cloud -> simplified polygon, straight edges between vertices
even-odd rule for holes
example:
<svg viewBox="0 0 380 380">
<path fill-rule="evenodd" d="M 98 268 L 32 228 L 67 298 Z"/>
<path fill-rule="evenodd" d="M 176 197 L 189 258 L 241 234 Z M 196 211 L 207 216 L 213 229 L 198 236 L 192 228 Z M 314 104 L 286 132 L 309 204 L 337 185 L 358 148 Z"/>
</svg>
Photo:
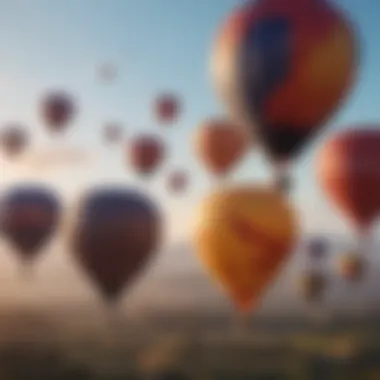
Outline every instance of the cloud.
<svg viewBox="0 0 380 380">
<path fill-rule="evenodd" d="M 81 147 L 65 146 L 60 147 L 51 147 L 35 150 L 28 151 L 16 160 L 3 159 L 0 163 L 5 180 L 12 180 L 22 178 L 38 177 L 38 178 L 53 174 L 62 170 L 89 166 L 95 161 L 95 155 L 91 152 Z"/>
</svg>

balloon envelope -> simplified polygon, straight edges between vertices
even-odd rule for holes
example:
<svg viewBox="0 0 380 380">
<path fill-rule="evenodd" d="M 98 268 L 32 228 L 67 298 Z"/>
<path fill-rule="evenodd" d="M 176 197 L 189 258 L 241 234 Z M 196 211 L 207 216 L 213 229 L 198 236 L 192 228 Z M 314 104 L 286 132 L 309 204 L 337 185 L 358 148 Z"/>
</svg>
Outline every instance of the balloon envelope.
<svg viewBox="0 0 380 380">
<path fill-rule="evenodd" d="M 177 96 L 170 94 L 162 94 L 155 99 L 154 107 L 154 111 L 156 119 L 160 123 L 166 124 L 174 122 L 178 118 L 180 111 L 180 102 Z"/>
<path fill-rule="evenodd" d="M 310 273 L 309 271 L 301 275 L 300 282 L 300 287 L 299 291 L 303 299 L 310 302 L 319 300 L 323 297 L 325 289 L 327 284 L 325 276 L 321 273 L 312 271 Z"/>
<path fill-rule="evenodd" d="M 105 141 L 109 142 L 110 143 L 116 143 L 122 140 L 123 136 L 123 129 L 121 125 L 117 123 L 106 123 L 104 127 L 103 134 Z"/>
<path fill-rule="evenodd" d="M 307 246 L 307 250 L 310 256 L 314 259 L 322 259 L 327 255 L 329 248 L 329 244 L 327 239 L 322 237 L 315 237 L 309 241 Z"/>
<path fill-rule="evenodd" d="M 322 188 L 331 199 L 344 213 L 354 224 L 360 230 L 365 230 L 370 227 L 373 220 L 380 212 L 380 159 L 380 130 L 363 126 L 356 129 L 348 130 L 339 133 L 334 137 L 327 141 L 319 153 L 317 164 L 317 177 Z"/>
<path fill-rule="evenodd" d="M 189 174 L 185 171 L 180 170 L 176 170 L 176 171 L 171 172 L 168 178 L 167 186 L 171 192 L 178 193 L 185 191 L 188 186 L 189 182 Z"/>
<path fill-rule="evenodd" d="M 207 170 L 216 176 L 221 177 L 227 175 L 244 156 L 250 146 L 247 137 L 239 127 L 225 120 L 209 119 L 201 124 L 196 131 L 195 138 L 195 152 L 198 157 L 205 166 Z"/>
<path fill-rule="evenodd" d="M 274 279 L 284 261 L 291 252 L 298 234 L 298 229 L 295 215 L 290 205 L 282 195 L 270 189 L 261 188 L 253 187 L 241 187 L 215 192 L 205 199 L 200 208 L 199 218 L 196 225 L 194 242 L 200 258 L 212 276 L 216 278 L 227 291 L 240 311 L 245 312 L 249 311 Z"/>
<path fill-rule="evenodd" d="M 6 125 L 6 126 L 0 130 L 0 142 L 2 151 L 4 152 L 6 156 L 11 157 L 17 156 L 23 152 L 28 143 L 29 138 L 27 133 L 25 129 L 21 125 L 15 124 Z"/>
<path fill-rule="evenodd" d="M 59 197 L 51 190 L 43 186 L 35 185 L 24 185 L 15 188 L 8 192 L 2 199 L 0 203 L 0 230 L 8 240 L 15 247 L 17 252 L 25 259 L 29 260 L 36 257 L 41 247 L 47 243 L 47 242 L 56 231 L 59 223 L 61 207 Z"/>
<path fill-rule="evenodd" d="M 99 188 L 91 191 L 85 196 L 79 205 L 76 217 L 70 237 L 74 255 L 79 264 L 99 288 L 107 300 L 114 301 L 121 293 L 124 288 L 145 266 L 159 244 L 161 236 L 161 219 L 160 212 L 150 199 L 136 191 L 117 188 Z"/>
<path fill-rule="evenodd" d="M 132 167 L 138 174 L 145 175 L 149 175 L 155 172 L 163 162 L 165 158 L 166 153 L 166 149 L 164 141 L 158 136 L 146 134 L 147 135 L 140 135 L 128 142 L 129 146 L 128 154 L 129 156 L 128 158 Z"/>
<path fill-rule="evenodd" d="M 63 91 L 53 91 L 48 93 L 43 97 L 41 107 L 41 114 L 44 121 L 50 131 L 55 132 L 59 132 L 67 128 L 68 123 L 71 122 L 76 112 L 76 108 L 75 103 L 73 99 L 70 95 Z"/>
<path fill-rule="evenodd" d="M 341 257 L 338 264 L 338 271 L 342 278 L 346 280 L 351 282 L 355 282 L 359 281 L 364 277 L 365 273 L 365 262 L 363 258 L 357 253 L 353 252 L 349 252 Z"/>
<path fill-rule="evenodd" d="M 223 25 L 217 37 L 212 56 L 212 73 L 216 88 L 222 99 L 234 117 L 242 121 L 255 134 L 259 136 L 273 161 L 287 160 L 296 156 L 305 144 L 335 111 L 350 88 L 357 70 L 357 46 L 353 29 L 342 13 L 328 1 L 304 0 L 262 0 L 260 1 L 248 1 L 231 14 Z"/>
</svg>

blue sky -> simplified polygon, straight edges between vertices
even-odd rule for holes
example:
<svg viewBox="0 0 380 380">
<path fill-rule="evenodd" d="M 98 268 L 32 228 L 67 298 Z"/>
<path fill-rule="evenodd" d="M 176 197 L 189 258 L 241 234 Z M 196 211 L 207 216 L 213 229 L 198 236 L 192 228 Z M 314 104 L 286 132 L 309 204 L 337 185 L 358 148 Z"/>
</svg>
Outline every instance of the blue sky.
<svg viewBox="0 0 380 380">
<path fill-rule="evenodd" d="M 56 170 L 43 178 L 71 194 L 75 194 L 88 184 L 107 180 L 139 185 L 125 166 L 121 150 L 111 151 L 102 146 L 99 133 L 102 122 L 109 120 L 120 120 L 125 124 L 129 135 L 142 131 L 157 131 L 165 137 L 171 152 L 171 159 L 163 173 L 173 167 L 187 167 L 192 171 L 193 185 L 188 197 L 171 201 L 166 195 L 162 176 L 154 180 L 154 194 L 167 210 L 175 236 L 187 236 L 191 205 L 196 203 L 209 187 L 209 179 L 191 154 L 191 138 L 194 127 L 205 117 L 221 114 L 222 110 L 211 88 L 208 72 L 208 57 L 213 38 L 220 22 L 239 1 L 235 0 L 34 0 L 0 0 L 0 124 L 14 119 L 24 122 L 36 136 L 36 144 L 58 144 L 47 139 L 37 117 L 36 107 L 40 93 L 47 88 L 66 88 L 79 98 L 80 115 L 62 144 L 84 147 L 96 158 L 93 164 L 67 170 Z M 380 104 L 378 99 L 380 58 L 379 43 L 380 28 L 378 20 L 380 5 L 379 0 L 339 0 L 358 26 L 363 45 L 360 79 L 356 89 L 330 129 L 355 122 L 380 120 Z M 328 229 L 345 230 L 344 219 L 330 210 L 314 183 L 313 164 L 315 149 L 319 144 L 314 143 L 294 168 L 297 185 L 294 197 L 303 214 L 305 228 L 309 230 Z M 172 129 L 160 130 L 151 117 L 151 102 L 158 93 L 166 90 L 178 93 L 184 101 L 184 113 L 178 125 Z M 267 168 L 262 158 L 255 154 L 248 158 L 232 177 L 237 180 L 251 180 L 268 178 Z M 94 72 L 97 65 L 107 61 L 114 62 L 119 71 L 119 78 L 114 84 L 102 85 L 96 80 Z M 16 168 L 4 168 L 3 172 L 4 186 L 27 177 L 43 177 L 40 172 L 15 174 Z"/>
</svg>

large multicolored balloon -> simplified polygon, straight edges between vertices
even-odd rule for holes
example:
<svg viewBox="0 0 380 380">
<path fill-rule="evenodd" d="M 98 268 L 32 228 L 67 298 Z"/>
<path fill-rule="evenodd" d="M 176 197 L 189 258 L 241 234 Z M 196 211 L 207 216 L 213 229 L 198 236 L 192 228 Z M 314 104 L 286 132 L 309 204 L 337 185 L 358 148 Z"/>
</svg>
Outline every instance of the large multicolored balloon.
<svg viewBox="0 0 380 380">
<path fill-rule="evenodd" d="M 322 188 L 331 199 L 352 222 L 361 235 L 367 234 L 370 227 L 375 218 L 379 215 L 380 209 L 380 128 L 376 126 L 359 126 L 355 129 L 351 129 L 341 132 L 326 142 L 319 154 L 317 164 L 317 176 Z"/>
<path fill-rule="evenodd" d="M 176 121 L 179 115 L 181 106 L 178 97 L 172 94 L 164 93 L 157 97 L 154 104 L 154 111 L 155 117 L 158 122 L 162 124 L 170 124 Z"/>
<path fill-rule="evenodd" d="M 281 194 L 271 189 L 249 186 L 225 190 L 221 190 L 212 194 L 202 203 L 195 231 L 195 243 L 199 256 L 211 275 L 217 279 L 230 295 L 239 311 L 245 313 L 249 312 L 256 304 L 262 294 L 274 279 L 285 260 L 289 256 L 296 241 L 298 233 L 297 219 L 291 206 Z"/>
<path fill-rule="evenodd" d="M 59 225 L 61 206 L 59 198 L 57 194 L 48 188 L 41 185 L 29 184 L 31 185 L 23 185 L 10 190 L 2 199 L 0 205 L 0 230 L 11 244 L 16 248 L 16 252 L 20 255 L 23 260 L 28 262 L 37 257 L 40 252 L 40 248 L 45 245 L 56 231 Z"/>
<path fill-rule="evenodd" d="M 41 105 L 41 112 L 42 118 L 44 122 L 47 126 L 50 131 L 55 132 L 60 132 L 66 129 L 68 125 L 72 120 L 75 115 L 76 111 L 76 106 L 74 101 L 72 97 L 67 93 L 63 91 L 53 91 L 48 93 L 43 97 Z"/>
<path fill-rule="evenodd" d="M 195 134 L 194 149 L 196 154 L 208 171 L 217 177 L 223 177 L 230 173 L 236 165 L 237 165 L 247 152 L 250 145 L 246 135 L 241 128 L 226 120 L 220 119 L 208 119 L 198 126 Z"/>
<path fill-rule="evenodd" d="M 139 174 L 145 176 L 153 174 L 164 161 L 166 154 L 166 147 L 164 141 L 158 135 L 142 134 L 132 139 L 128 143 L 128 159 L 132 169 Z"/>
<path fill-rule="evenodd" d="M 1 149 L 7 157 L 12 158 L 17 156 L 22 153 L 28 144 L 29 136 L 24 127 L 18 124 L 10 124 L 3 127 L 0 131 L 0 141 Z"/>
<path fill-rule="evenodd" d="M 281 164 L 280 172 L 287 170 L 285 163 L 296 157 L 309 140 L 337 109 L 353 83 L 358 64 L 358 49 L 355 35 L 352 26 L 340 10 L 328 1 L 304 0 L 263 0 L 259 1 L 247 1 L 229 16 L 218 34 L 212 56 L 212 73 L 216 88 L 231 114 L 259 136 L 273 164 Z"/>
<path fill-rule="evenodd" d="M 97 286 L 108 301 L 115 301 L 127 284 L 144 268 L 159 244 L 161 236 L 161 216 L 158 209 L 151 200 L 141 193 L 123 188 L 96 188 L 89 192 L 80 203 L 72 228 L 69 234 L 73 252 L 77 262 Z"/>
</svg>

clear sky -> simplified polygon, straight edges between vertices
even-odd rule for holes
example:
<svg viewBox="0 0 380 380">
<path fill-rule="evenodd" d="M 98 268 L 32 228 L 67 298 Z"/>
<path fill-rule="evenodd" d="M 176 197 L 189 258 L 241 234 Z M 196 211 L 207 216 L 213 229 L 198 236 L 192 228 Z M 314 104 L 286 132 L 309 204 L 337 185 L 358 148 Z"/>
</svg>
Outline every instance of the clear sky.
<svg viewBox="0 0 380 380">
<path fill-rule="evenodd" d="M 11 121 L 23 121 L 34 133 L 38 149 L 44 144 L 84 147 L 94 159 L 89 165 L 44 171 L 39 167 L 27 169 L 2 163 L 2 186 L 26 178 L 41 178 L 65 190 L 66 194 L 74 195 L 89 183 L 113 180 L 129 184 L 137 182 L 126 168 L 121 149 L 113 151 L 102 146 L 99 131 L 105 120 L 121 120 L 125 125 L 129 135 L 144 130 L 153 130 L 163 134 L 170 148 L 171 158 L 162 173 L 173 167 L 188 167 L 192 172 L 192 190 L 186 197 L 173 200 L 166 197 L 163 176 L 158 176 L 154 182 L 154 194 L 168 211 L 169 227 L 174 238 L 183 239 L 188 233 L 188 222 L 192 208 L 210 185 L 207 176 L 193 157 L 191 151 L 191 135 L 196 124 L 205 117 L 220 114 L 222 110 L 211 88 L 208 72 L 208 56 L 218 24 L 239 1 L 235 0 L 41 0 L 0 0 L 0 123 Z M 360 79 L 356 89 L 330 129 L 355 122 L 380 120 L 378 91 L 380 87 L 379 21 L 380 5 L 379 0 L 337 0 L 349 13 L 359 29 L 363 45 Z M 310 148 L 295 167 L 297 186 L 294 199 L 304 215 L 305 229 L 312 230 L 327 228 L 331 231 L 345 229 L 343 219 L 328 208 L 314 183 L 313 164 L 316 142 Z M 80 112 L 78 119 L 63 142 L 51 142 L 45 137 L 37 115 L 38 97 L 46 88 L 66 88 L 78 97 Z M 171 129 L 161 130 L 152 120 L 151 103 L 157 94 L 166 90 L 178 93 L 184 101 L 184 112 L 178 125 Z M 267 168 L 261 157 L 252 154 L 234 174 L 234 179 L 251 180 L 268 178 Z M 119 69 L 119 77 L 115 83 L 105 85 L 96 80 L 95 69 L 99 64 L 112 61 Z"/>
</svg>

